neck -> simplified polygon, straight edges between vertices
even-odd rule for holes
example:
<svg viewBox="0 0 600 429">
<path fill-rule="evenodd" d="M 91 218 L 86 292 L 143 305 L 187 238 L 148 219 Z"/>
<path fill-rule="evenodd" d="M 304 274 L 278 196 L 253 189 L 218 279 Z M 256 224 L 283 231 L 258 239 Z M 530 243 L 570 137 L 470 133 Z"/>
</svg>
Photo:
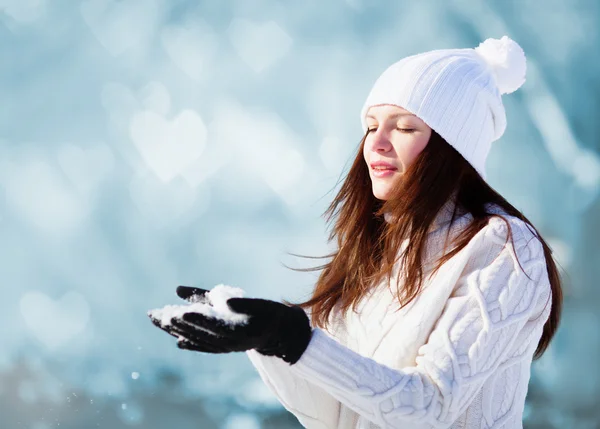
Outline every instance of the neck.
<svg viewBox="0 0 600 429">
<path fill-rule="evenodd" d="M 439 210 L 430 227 L 429 232 L 435 231 L 441 227 L 447 226 L 450 222 L 456 205 L 455 195 L 452 196 Z M 387 223 L 393 223 L 395 219 L 391 212 L 384 212 L 384 218 Z"/>
</svg>

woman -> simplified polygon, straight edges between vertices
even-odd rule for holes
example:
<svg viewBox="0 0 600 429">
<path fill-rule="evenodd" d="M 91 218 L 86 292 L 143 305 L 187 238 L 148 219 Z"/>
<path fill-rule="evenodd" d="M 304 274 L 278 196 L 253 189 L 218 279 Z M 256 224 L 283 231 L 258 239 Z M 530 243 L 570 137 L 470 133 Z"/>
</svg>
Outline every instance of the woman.
<svg viewBox="0 0 600 429">
<path fill-rule="evenodd" d="M 562 300 L 560 278 L 548 245 L 528 220 L 485 182 L 485 161 L 492 142 L 501 137 L 507 124 L 501 95 L 516 91 L 525 81 L 525 56 L 518 44 L 505 36 L 501 39 L 488 39 L 474 49 L 437 50 L 407 57 L 389 67 L 376 81 L 360 114 L 365 133 L 359 152 L 340 191 L 326 213 L 337 218 L 330 239 L 336 239 L 338 247 L 330 262 L 313 270 L 323 269 L 310 300 L 296 305 L 260 299 L 230 298 L 227 302 L 232 311 L 249 315 L 248 324 L 234 325 L 191 312 L 162 329 L 179 338 L 178 347 L 210 353 L 245 351 L 260 375 L 281 402 L 306 428 L 521 428 L 532 360 L 542 357 L 559 325 Z M 206 290 L 180 286 L 176 292 L 184 299 L 197 300 Z"/>
</svg>

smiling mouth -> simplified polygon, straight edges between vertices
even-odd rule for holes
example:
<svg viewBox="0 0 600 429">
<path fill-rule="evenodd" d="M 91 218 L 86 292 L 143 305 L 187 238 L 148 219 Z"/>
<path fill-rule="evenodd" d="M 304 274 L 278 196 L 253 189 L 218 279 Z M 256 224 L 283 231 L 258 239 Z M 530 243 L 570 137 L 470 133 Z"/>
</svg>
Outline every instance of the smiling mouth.
<svg viewBox="0 0 600 429">
<path fill-rule="evenodd" d="M 398 170 L 392 169 L 373 169 L 371 175 L 376 178 L 388 178 L 394 175 L 397 171 Z"/>
</svg>

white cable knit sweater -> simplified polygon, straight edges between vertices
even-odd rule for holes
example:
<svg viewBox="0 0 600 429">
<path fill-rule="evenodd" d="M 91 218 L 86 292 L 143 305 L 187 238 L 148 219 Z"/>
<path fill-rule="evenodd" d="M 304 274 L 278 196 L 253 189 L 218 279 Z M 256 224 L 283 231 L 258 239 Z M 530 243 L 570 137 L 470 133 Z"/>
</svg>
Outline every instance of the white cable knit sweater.
<svg viewBox="0 0 600 429">
<path fill-rule="evenodd" d="M 431 280 L 427 275 L 441 251 L 451 214 L 452 204 L 446 204 L 429 233 L 424 270 L 424 288 L 418 298 L 398 312 L 396 303 L 385 282 L 374 288 L 372 294 L 362 301 L 355 313 L 351 309 L 344 315 L 335 313 L 327 330 L 315 328 L 309 345 L 299 361 L 291 366 L 277 357 L 263 356 L 253 350 L 246 352 L 261 377 L 282 403 L 308 429 L 436 428 L 520 429 L 533 355 L 550 312 L 551 294 L 542 245 L 522 221 L 504 213 L 497 207 L 488 207 L 492 212 L 502 214 L 510 223 L 515 243 L 514 250 L 510 240 L 505 244 L 508 230 L 504 222 L 495 216 L 477 233 L 464 249 L 443 265 Z M 456 218 L 449 233 L 453 236 L 473 219 L 469 213 Z M 515 256 L 527 274 L 521 270 Z"/>
</svg>

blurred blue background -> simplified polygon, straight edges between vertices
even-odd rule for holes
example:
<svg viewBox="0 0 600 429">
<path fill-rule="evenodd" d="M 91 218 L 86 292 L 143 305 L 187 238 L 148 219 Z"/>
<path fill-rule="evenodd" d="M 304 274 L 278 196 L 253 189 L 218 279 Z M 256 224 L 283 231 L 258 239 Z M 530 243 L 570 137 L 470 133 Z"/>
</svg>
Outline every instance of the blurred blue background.
<svg viewBox="0 0 600 429">
<path fill-rule="evenodd" d="M 527 428 L 600 428 L 600 338 L 598 317 L 600 265 L 599 135 L 600 91 L 600 4 L 597 0 L 541 1 L 334 1 L 0 0 L 0 429 L 167 428 L 300 428 L 298 421 L 271 395 L 243 353 L 211 355 L 178 350 L 173 339 L 151 325 L 145 311 L 179 302 L 173 291 L 180 284 L 211 288 L 219 282 L 242 288 L 250 295 L 273 299 L 307 299 L 318 274 L 293 272 L 284 266 L 305 267 L 321 264 L 286 254 L 323 255 L 330 251 L 323 213 L 337 190 L 361 139 L 359 111 L 374 81 L 387 66 L 404 56 L 432 49 L 474 47 L 487 38 L 508 35 L 522 46 L 528 58 L 527 81 L 519 91 L 504 97 L 508 120 L 507 132 L 493 147 L 486 165 L 490 184 L 533 221 L 552 247 L 563 272 L 566 305 L 560 330 L 543 358 L 534 363 L 525 412 Z"/>
</svg>

